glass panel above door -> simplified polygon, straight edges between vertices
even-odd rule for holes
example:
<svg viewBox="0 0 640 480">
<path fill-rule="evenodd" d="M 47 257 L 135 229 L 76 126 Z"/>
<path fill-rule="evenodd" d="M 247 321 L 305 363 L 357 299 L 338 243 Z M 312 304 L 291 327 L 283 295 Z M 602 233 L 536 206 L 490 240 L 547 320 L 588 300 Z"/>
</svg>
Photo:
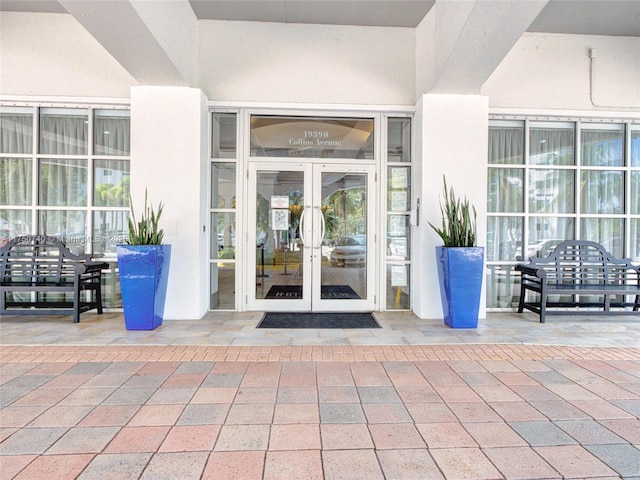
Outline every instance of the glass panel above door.
<svg viewBox="0 0 640 480">
<path fill-rule="evenodd" d="M 374 153 L 374 123 L 373 119 L 276 116 L 254 115 L 250 119 L 251 141 L 251 157 L 289 157 L 351 159 L 360 159 L 364 160 L 373 159 Z"/>
</svg>

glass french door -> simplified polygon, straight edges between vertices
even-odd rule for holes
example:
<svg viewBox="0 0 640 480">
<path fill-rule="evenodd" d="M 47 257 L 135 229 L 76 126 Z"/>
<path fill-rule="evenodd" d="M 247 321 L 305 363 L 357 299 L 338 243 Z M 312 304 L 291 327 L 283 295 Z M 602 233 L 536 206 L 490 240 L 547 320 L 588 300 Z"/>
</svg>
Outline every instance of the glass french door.
<svg viewBox="0 0 640 480">
<path fill-rule="evenodd" d="M 316 163 L 274 163 L 252 162 L 249 167 L 249 247 L 250 257 L 248 262 L 249 282 L 255 280 L 255 285 L 248 288 L 247 307 L 251 310 L 282 311 L 365 311 L 374 309 L 375 246 L 374 235 L 373 166 L 356 166 Z M 251 253 L 253 243 L 256 255 Z"/>
</svg>

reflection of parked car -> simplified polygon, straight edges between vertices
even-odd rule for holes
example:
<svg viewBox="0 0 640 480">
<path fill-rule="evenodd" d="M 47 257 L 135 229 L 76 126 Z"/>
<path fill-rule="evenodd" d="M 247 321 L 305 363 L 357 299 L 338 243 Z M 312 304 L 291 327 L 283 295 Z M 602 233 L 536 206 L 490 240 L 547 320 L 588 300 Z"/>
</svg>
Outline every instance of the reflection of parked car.
<svg viewBox="0 0 640 480">
<path fill-rule="evenodd" d="M 336 244 L 330 256 L 331 263 L 335 266 L 339 265 L 358 264 L 364 264 L 366 260 L 366 235 L 352 235 L 342 237 Z"/>
<path fill-rule="evenodd" d="M 527 255 L 527 259 L 534 256 L 543 258 L 548 256 L 555 248 L 556 246 L 564 240 L 560 239 L 548 239 L 542 241 L 537 244 L 533 245 L 529 245 Z"/>
</svg>

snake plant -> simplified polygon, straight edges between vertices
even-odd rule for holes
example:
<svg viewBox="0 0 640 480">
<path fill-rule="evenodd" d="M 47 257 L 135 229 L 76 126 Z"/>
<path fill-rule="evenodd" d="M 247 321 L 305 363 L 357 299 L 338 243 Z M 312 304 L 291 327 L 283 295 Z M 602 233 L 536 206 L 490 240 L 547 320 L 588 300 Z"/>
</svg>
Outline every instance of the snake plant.
<svg viewBox="0 0 640 480">
<path fill-rule="evenodd" d="M 144 209 L 140 221 L 136 221 L 135 213 L 133 208 L 133 204 L 130 200 L 131 206 L 131 210 L 128 223 L 129 235 L 128 244 L 133 245 L 158 245 L 162 244 L 164 234 L 163 230 L 159 228 L 159 222 L 164 206 L 161 201 L 156 212 L 152 205 L 148 205 L 147 198 L 147 192 L 145 189 L 145 194 Z"/>
<path fill-rule="evenodd" d="M 440 201 L 440 208 L 442 215 L 442 227 L 437 227 L 430 222 L 429 224 L 443 240 L 445 247 L 471 247 L 475 246 L 477 236 L 476 221 L 476 212 L 475 207 L 471 206 L 466 197 L 462 200 L 455 195 L 453 188 L 448 188 L 446 179 L 443 175 L 444 189 L 444 204 Z"/>
</svg>

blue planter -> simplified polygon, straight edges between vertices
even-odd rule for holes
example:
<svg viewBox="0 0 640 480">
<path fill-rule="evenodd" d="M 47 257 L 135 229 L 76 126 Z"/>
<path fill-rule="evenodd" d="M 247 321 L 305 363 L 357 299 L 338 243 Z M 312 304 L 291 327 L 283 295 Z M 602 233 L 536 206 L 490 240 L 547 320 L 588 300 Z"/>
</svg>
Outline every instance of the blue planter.
<svg viewBox="0 0 640 480">
<path fill-rule="evenodd" d="M 452 328 L 476 328 L 478 323 L 479 309 L 483 276 L 484 260 L 484 247 L 445 247 L 439 246 L 436 250 L 441 296 L 445 323 Z"/>
<path fill-rule="evenodd" d="M 161 325 L 163 320 L 165 301 L 167 288 L 171 245 L 117 245 L 117 252 L 120 282 L 126 330 L 151 330 Z"/>
</svg>

